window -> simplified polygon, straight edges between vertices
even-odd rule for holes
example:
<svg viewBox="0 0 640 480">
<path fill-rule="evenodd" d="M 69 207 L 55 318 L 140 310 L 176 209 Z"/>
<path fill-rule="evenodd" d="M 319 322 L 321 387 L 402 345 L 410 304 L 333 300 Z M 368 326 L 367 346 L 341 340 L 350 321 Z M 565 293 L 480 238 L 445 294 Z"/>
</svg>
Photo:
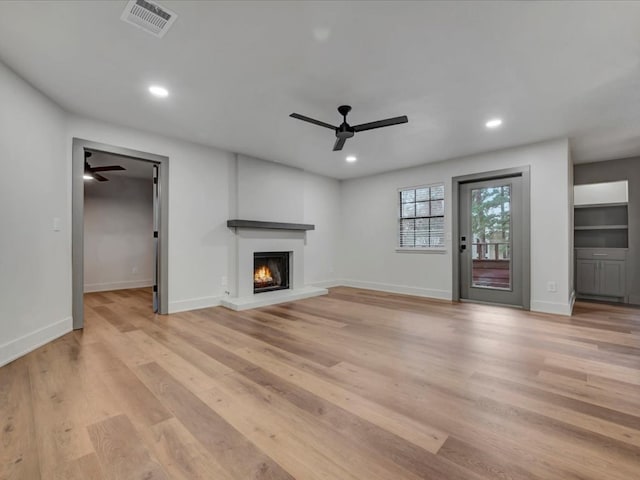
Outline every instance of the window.
<svg viewBox="0 0 640 480">
<path fill-rule="evenodd" d="M 400 248 L 444 248 L 444 183 L 432 185 L 399 190 L 400 207 L 399 224 L 399 232 Z"/>
</svg>

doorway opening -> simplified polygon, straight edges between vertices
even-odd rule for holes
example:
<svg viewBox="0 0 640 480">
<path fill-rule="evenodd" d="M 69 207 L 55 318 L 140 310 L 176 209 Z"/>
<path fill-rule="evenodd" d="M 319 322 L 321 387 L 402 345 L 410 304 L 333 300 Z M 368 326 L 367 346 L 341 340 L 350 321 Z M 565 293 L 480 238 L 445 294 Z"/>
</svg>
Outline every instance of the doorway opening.
<svg viewBox="0 0 640 480">
<path fill-rule="evenodd" d="M 530 258 L 529 167 L 524 167 L 453 178 L 454 216 L 453 220 L 454 256 L 453 295 L 455 302 L 460 300 L 511 306 L 530 309 Z"/>
<path fill-rule="evenodd" d="M 161 156 L 74 138 L 72 160 L 72 251 L 73 273 L 73 327 L 80 330 L 84 325 L 84 293 L 138 288 L 137 293 L 146 297 L 148 291 L 149 309 L 161 314 L 168 313 L 167 282 L 167 216 L 168 158 Z"/>
</svg>

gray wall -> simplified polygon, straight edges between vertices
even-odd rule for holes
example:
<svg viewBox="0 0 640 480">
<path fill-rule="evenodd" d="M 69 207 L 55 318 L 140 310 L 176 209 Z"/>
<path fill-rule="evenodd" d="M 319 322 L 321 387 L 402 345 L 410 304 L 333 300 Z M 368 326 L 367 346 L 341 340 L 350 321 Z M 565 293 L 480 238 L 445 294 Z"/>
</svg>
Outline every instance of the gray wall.
<svg viewBox="0 0 640 480">
<path fill-rule="evenodd" d="M 628 207 L 629 225 L 629 244 L 628 259 L 629 271 L 627 277 L 629 288 L 629 303 L 640 304 L 640 157 L 631 158 L 574 165 L 574 185 L 624 180 L 629 180 L 629 203 Z"/>
</svg>

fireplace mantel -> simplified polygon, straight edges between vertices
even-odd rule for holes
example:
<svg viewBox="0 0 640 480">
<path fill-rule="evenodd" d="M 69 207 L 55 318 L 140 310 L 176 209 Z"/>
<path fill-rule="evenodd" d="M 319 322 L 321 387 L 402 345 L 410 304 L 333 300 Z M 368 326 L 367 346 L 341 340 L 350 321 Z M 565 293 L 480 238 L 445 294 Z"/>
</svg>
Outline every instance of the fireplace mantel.
<svg viewBox="0 0 640 480">
<path fill-rule="evenodd" d="M 227 221 L 227 227 L 232 228 L 259 229 L 270 229 L 285 230 L 302 231 L 315 230 L 315 225 L 311 224 L 288 223 L 247 220 L 235 219 Z"/>
<path fill-rule="evenodd" d="M 221 299 L 222 305 L 233 310 L 245 310 L 328 294 L 327 289 L 305 284 L 304 266 L 305 262 L 305 246 L 307 242 L 307 230 L 313 230 L 315 225 L 247 220 L 228 220 L 227 224 L 233 233 L 234 242 L 231 247 L 229 294 Z M 289 289 L 255 292 L 256 253 L 274 253 L 289 252 Z"/>
</svg>

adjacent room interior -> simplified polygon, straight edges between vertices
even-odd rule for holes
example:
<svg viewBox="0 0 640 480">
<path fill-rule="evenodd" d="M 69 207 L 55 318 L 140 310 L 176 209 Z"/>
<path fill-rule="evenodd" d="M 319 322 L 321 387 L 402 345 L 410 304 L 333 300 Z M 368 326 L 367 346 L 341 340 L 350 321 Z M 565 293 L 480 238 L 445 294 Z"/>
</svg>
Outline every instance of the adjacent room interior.
<svg viewBox="0 0 640 480">
<path fill-rule="evenodd" d="M 146 289 L 150 292 L 153 287 L 156 264 L 154 238 L 153 165 L 143 161 L 96 152 L 87 152 L 87 172 L 84 183 L 84 293 L 129 289 Z M 148 307 L 153 308 L 150 294 Z M 120 168 L 116 170 L 104 170 L 109 168 Z"/>
<path fill-rule="evenodd" d="M 0 200 L 4 222 L 0 239 L 0 479 L 377 479 L 492 480 L 497 478 L 613 480 L 640 479 L 640 131 L 639 2 L 330 2 L 126 0 L 91 2 L 0 1 Z"/>
</svg>

